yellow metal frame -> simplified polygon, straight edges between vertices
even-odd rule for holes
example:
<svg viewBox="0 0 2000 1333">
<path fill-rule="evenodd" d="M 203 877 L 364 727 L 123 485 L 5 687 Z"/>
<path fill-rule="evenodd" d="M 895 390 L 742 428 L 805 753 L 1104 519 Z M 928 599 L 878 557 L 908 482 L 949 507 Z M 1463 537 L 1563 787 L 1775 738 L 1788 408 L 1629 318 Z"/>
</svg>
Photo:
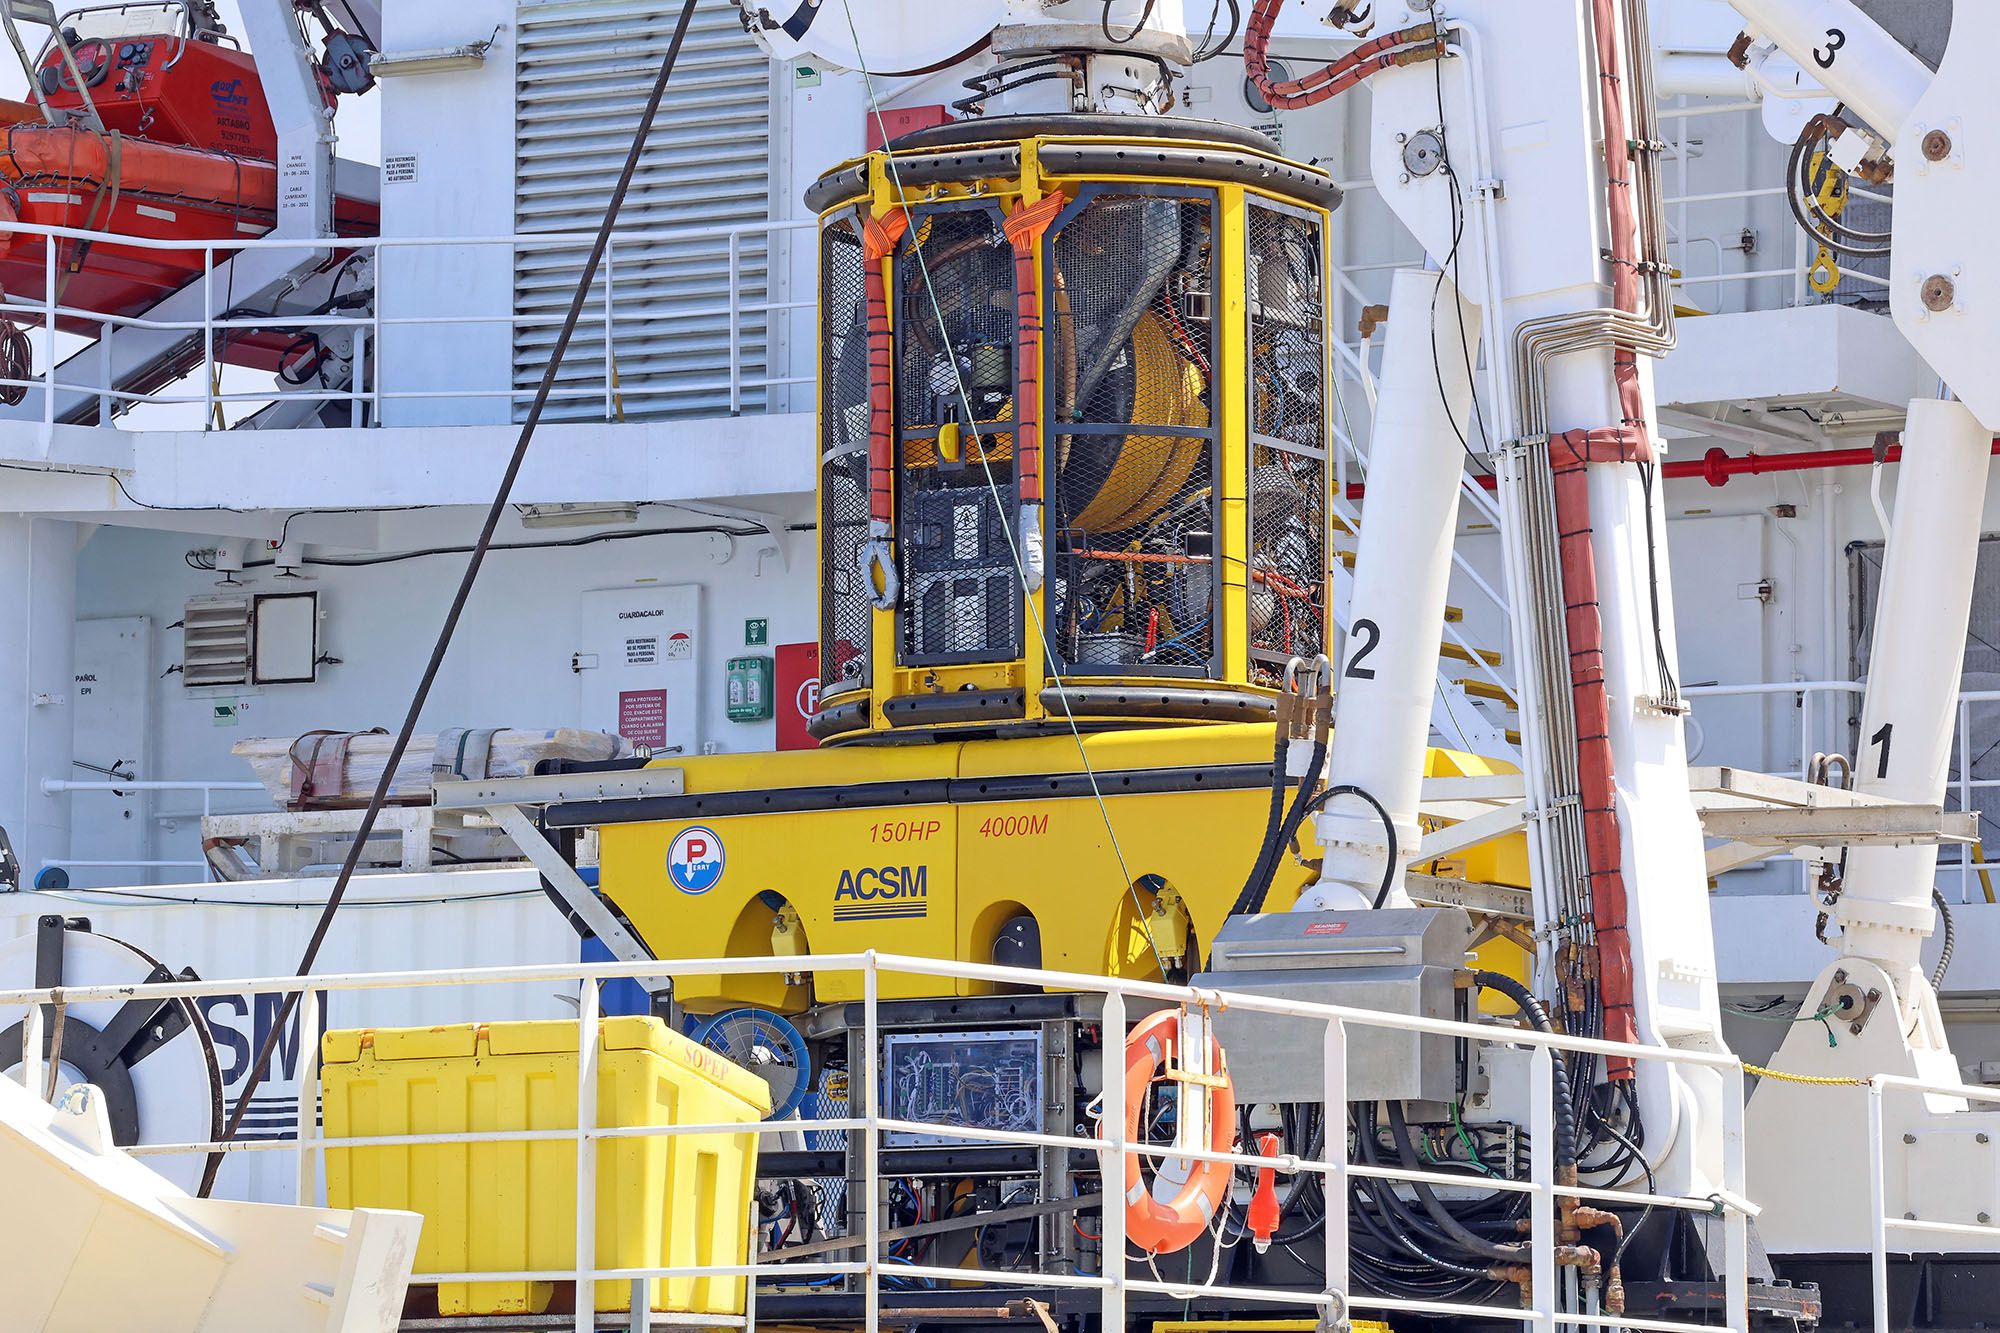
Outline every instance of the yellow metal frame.
<svg viewBox="0 0 2000 1333">
<path fill-rule="evenodd" d="M 1325 235 L 1331 229 L 1328 209 L 1275 191 L 1222 180 L 1117 174 L 1081 176 L 1043 172 L 1039 154 L 1042 137 L 1008 142 L 1019 148 L 1020 174 L 900 189 L 886 152 L 867 156 L 867 193 L 841 202 L 821 215 L 825 221 L 857 207 L 876 220 L 897 210 L 971 199 L 997 202 L 1004 212 L 1037 203 L 1053 190 L 1073 196 L 1082 186 L 1126 184 L 1153 187 L 1181 184 L 1215 194 L 1219 332 L 1214 384 L 1234 388 L 1211 395 L 1219 439 L 1215 465 L 1220 493 L 1221 613 L 1218 622 L 1222 675 L 1209 681 L 1147 675 L 1090 675 L 1090 686 L 1222 685 L 1234 691 L 1268 697 L 1275 692 L 1253 680 L 1249 660 L 1249 614 L 1248 553 L 1249 401 L 1248 384 L 1247 205 L 1251 197 L 1272 200 L 1317 218 Z M 1046 623 L 1046 589 L 1038 589 L 1024 599 L 1024 653 L 1008 662 L 917 667 L 901 665 L 895 610 L 871 611 L 867 730 L 839 739 L 878 738 L 911 730 L 891 725 L 881 705 L 886 699 L 969 690 L 1021 689 L 1026 711 L 1018 726 L 1066 725 L 1068 719 L 1043 707 L 1040 696 L 1050 681 L 1037 627 Z M 1046 261 L 1047 235 L 1035 237 L 1032 261 L 1040 273 Z M 991 722 L 934 724 L 939 732 L 978 730 Z M 886 290 L 894 291 L 894 256 L 880 260 Z M 1117 138 L 1065 139 L 1063 143 L 1124 143 Z M 1322 373 L 1330 383 L 1332 350 L 1329 345 Z M 1045 293 L 1038 317 L 1050 328 Z M 892 300 L 887 315 L 893 334 L 896 311 Z M 820 592 L 822 621 L 827 587 L 823 577 Z M 1051 430 L 1044 410 L 1044 449 Z M 864 691 L 844 691 L 841 698 L 853 698 Z M 825 412 L 823 383 L 819 408 Z M 1080 712 L 1077 721 L 1095 720 Z"/>
</svg>

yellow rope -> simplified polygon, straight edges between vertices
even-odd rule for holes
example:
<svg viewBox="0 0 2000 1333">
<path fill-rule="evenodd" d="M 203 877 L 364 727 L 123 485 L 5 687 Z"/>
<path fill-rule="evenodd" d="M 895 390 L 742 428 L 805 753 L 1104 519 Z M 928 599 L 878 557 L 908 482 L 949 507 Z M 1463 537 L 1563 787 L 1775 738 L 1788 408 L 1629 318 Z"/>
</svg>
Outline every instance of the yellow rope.
<svg viewBox="0 0 2000 1333">
<path fill-rule="evenodd" d="M 1745 1071 L 1759 1077 L 1800 1084 L 1824 1086 L 1868 1086 L 1868 1080 L 1849 1077 L 1806 1076 L 1778 1071 L 1746 1063 L 1743 1067 Z"/>
</svg>

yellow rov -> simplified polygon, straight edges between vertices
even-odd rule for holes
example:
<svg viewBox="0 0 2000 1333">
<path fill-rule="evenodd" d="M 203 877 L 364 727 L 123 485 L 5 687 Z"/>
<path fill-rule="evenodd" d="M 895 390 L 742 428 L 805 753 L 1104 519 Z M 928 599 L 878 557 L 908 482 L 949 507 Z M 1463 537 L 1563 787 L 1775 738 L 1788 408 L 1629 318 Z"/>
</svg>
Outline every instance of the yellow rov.
<svg viewBox="0 0 2000 1333">
<path fill-rule="evenodd" d="M 673 759 L 685 779 L 680 795 L 551 807 L 549 825 L 600 830 L 601 886 L 655 953 L 671 956 L 781 956 L 867 949 L 1129 976 L 1193 974 L 1258 855 L 1272 788 L 1273 718 L 1286 663 L 1328 650 L 1335 514 L 1329 489 L 1332 393 L 1326 225 L 1340 193 L 1324 172 L 1282 159 L 1263 136 L 1214 124 L 1069 116 L 940 125 L 829 172 L 807 194 L 820 216 L 820 697 L 817 751 Z M 749 1004 L 790 1012 L 845 997 L 841 982 L 769 975 L 689 980 L 676 997 L 696 1013 Z M 1525 886 L 1525 850 L 1519 839 L 1475 851 L 1435 873 Z M 1317 853 L 1307 832 L 1285 856 L 1265 906 L 1288 906 Z M 1436 777 L 1500 771 L 1476 756 L 1434 751 Z M 885 993 L 924 996 L 943 983 L 897 977 Z"/>
</svg>

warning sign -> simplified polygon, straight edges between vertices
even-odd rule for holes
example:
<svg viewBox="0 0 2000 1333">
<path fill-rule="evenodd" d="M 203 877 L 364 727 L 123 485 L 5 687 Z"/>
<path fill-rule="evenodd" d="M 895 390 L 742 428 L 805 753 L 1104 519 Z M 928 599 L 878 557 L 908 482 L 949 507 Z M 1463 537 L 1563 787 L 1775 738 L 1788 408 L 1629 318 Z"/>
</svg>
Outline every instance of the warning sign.
<svg viewBox="0 0 2000 1333">
<path fill-rule="evenodd" d="M 807 642 L 781 645 L 775 648 L 776 747 L 781 751 L 817 748 L 819 742 L 807 731 L 807 723 L 817 710 L 819 687 L 817 644 Z"/>
<path fill-rule="evenodd" d="M 618 733 L 633 744 L 661 748 L 667 744 L 667 690 L 620 691 L 618 699 Z"/>
</svg>

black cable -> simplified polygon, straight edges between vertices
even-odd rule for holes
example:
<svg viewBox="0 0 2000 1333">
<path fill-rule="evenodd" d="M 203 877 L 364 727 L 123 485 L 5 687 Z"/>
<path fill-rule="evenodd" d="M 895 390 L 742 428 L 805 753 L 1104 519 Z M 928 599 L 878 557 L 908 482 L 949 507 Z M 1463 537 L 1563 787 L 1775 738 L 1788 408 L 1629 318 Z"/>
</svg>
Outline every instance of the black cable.
<svg viewBox="0 0 2000 1333">
<path fill-rule="evenodd" d="M 1606 1271 L 1617 1270 L 1626 1250 L 1654 1211 L 1655 1205 L 1652 1200 L 1658 1193 L 1653 1171 L 1642 1150 L 1632 1139 L 1607 1122 L 1604 1128 L 1626 1146 L 1644 1173 L 1649 1199 L 1636 1222 L 1626 1230 L 1612 1254 Z M 1640 1124 L 1638 1103 L 1636 1094 L 1629 1082 L 1622 1085 L 1622 1094 L 1627 1102 L 1632 1124 L 1636 1127 Z"/>
<path fill-rule="evenodd" d="M 1378 911 L 1383 906 L 1394 884 L 1398 869 L 1399 845 L 1393 820 L 1381 802 L 1370 793 L 1359 787 L 1349 784 L 1338 784 L 1323 791 L 1308 804 L 1307 814 L 1323 809 L 1332 798 L 1342 795 L 1353 795 L 1367 803 L 1374 811 L 1382 823 L 1386 840 L 1386 862 L 1382 882 L 1370 906 Z"/>
<path fill-rule="evenodd" d="M 1486 1265 L 1472 1266 L 1447 1258 L 1426 1247 L 1425 1241 L 1435 1244 L 1449 1241 L 1408 1209 L 1389 1182 L 1371 1177 L 1358 1178 L 1363 1190 L 1395 1228 L 1391 1233 L 1396 1243 L 1413 1256 L 1440 1269 L 1466 1276 L 1485 1276 Z M 1371 1102 L 1356 1125 L 1356 1141 L 1365 1162 L 1371 1166 L 1381 1166 L 1381 1149 L 1376 1140 L 1376 1110 Z"/>
<path fill-rule="evenodd" d="M 1114 35 L 1110 26 L 1110 14 L 1114 0 L 1103 0 L 1100 25 L 1106 39 L 1114 45 L 1121 46 L 1128 44 L 1137 38 L 1152 16 L 1158 0 L 1146 0 L 1145 7 L 1137 21 L 1123 38 Z"/>
<path fill-rule="evenodd" d="M 1830 251 L 1856 259 L 1876 259 L 1888 257 L 1891 252 L 1890 233 L 1863 232 L 1849 227 L 1828 215 L 1820 208 L 1810 175 L 1810 150 L 1822 137 L 1809 129 L 1793 145 L 1787 167 L 1786 199 L 1795 221 L 1817 241 Z"/>
<path fill-rule="evenodd" d="M 574 548 L 607 542 L 667 536 L 712 534 L 743 538 L 767 535 L 763 529 L 712 524 L 678 527 L 616 530 L 589 534 L 573 538 L 534 542 L 493 542 L 486 545 L 487 552 Z M 369 556 L 341 557 L 309 556 L 302 559 L 301 564 L 330 567 L 357 568 L 392 564 L 410 560 L 471 552 L 475 547 L 468 545 L 427 548 Z M 274 560 L 245 561 L 244 569 L 266 567 L 275 564 Z"/>
<path fill-rule="evenodd" d="M 1275 741 L 1267 823 L 1259 845 L 1258 857 L 1229 911 L 1228 917 L 1243 915 L 1253 910 L 1251 904 L 1259 899 L 1258 886 L 1263 879 L 1267 863 L 1272 862 L 1285 812 L 1285 790 L 1287 779 L 1285 760 L 1288 744 L 1284 726 L 1276 726 L 1274 730 Z"/>
<path fill-rule="evenodd" d="M 356 833 L 294 975 L 309 976 L 395 780 L 397 770 L 408 747 L 526 457 L 598 273 L 613 230 L 644 151 L 693 16 L 697 0 L 684 0 L 680 15 L 579 280 L 566 317 L 460 583 Z M 234 1138 L 297 1007 L 300 992 L 288 990 L 220 1138 L 225 1144 Z M 198 1193 L 205 1198 L 212 1190 L 224 1154 L 210 1153 Z"/>
<path fill-rule="evenodd" d="M 1446 1208 L 1426 1182 L 1408 1181 L 1419 1203 L 1426 1213 L 1464 1250 L 1503 1263 L 1517 1262 L 1524 1254 L 1524 1246 L 1500 1244 L 1477 1235 Z M 1392 1140 L 1405 1163 L 1416 1159 L 1417 1155 L 1411 1142 L 1405 1113 L 1401 1102 L 1387 1102 Z"/>
<path fill-rule="evenodd" d="M 1665 645 L 1658 570 L 1657 541 L 1654 523 L 1653 506 L 1656 465 L 1649 462 L 1640 464 L 1638 468 L 1645 508 L 1645 525 L 1649 592 L 1656 661 L 1661 680 L 1662 702 L 1679 703 L 1679 692 Z"/>
<path fill-rule="evenodd" d="M 1940 956 L 1930 978 L 1934 992 L 1940 992 L 1951 962 L 1955 946 L 1955 925 L 1948 903 L 1941 891 L 1934 887 L 1932 891 L 1932 900 L 1942 920 L 1944 937 Z"/>
<path fill-rule="evenodd" d="M 1442 69 L 1444 61 L 1432 61 L 1438 118 L 1439 166 L 1449 184 L 1453 210 L 1452 243 L 1444 263 L 1456 293 L 1459 288 L 1458 256 L 1464 233 L 1463 199 L 1458 176 L 1451 162 L 1442 85 Z M 1492 476 L 1492 468 L 1472 450 L 1447 400 L 1436 339 L 1437 325 L 1437 305 L 1442 289 L 1441 283 L 1433 292 L 1430 316 L 1430 332 L 1434 369 L 1441 402 L 1463 450 L 1479 471 Z M 1476 373 L 1464 316 L 1464 301 L 1455 300 L 1461 355 L 1465 366 L 1476 426 L 1483 445 L 1490 441 L 1479 398 Z"/>
<path fill-rule="evenodd" d="M 1277 829 L 1268 828 L 1258 862 L 1237 901 L 1230 915 L 1253 914 L 1261 911 L 1286 847 L 1294 840 L 1313 802 L 1312 789 L 1324 765 L 1328 748 L 1327 740 L 1317 740 L 1314 745 L 1296 794 Z M 1286 780 L 1284 757 L 1288 744 L 1281 738 L 1274 761 L 1274 797 L 1282 798 L 1282 789 Z"/>
<path fill-rule="evenodd" d="M 1551 1063 L 1558 1137 L 1556 1165 L 1574 1167 L 1577 1161 L 1576 1146 L 1576 1119 L 1566 1062 L 1558 1051 Z M 1544 1007 L 1528 988 L 1507 975 L 1488 971 L 1478 971 L 1474 979 L 1478 986 L 1499 991 L 1513 1001 L 1521 1012 L 1538 1031 L 1553 1034 L 1556 1030 Z"/>
<path fill-rule="evenodd" d="M 1219 3 L 1226 3 L 1230 14 L 1229 28 L 1220 41 L 1211 43 L 1218 5 L 1212 5 L 1208 28 L 1190 63 L 1199 64 L 1226 53 L 1241 30 L 1242 17 L 1239 0 L 1219 0 Z"/>
</svg>

